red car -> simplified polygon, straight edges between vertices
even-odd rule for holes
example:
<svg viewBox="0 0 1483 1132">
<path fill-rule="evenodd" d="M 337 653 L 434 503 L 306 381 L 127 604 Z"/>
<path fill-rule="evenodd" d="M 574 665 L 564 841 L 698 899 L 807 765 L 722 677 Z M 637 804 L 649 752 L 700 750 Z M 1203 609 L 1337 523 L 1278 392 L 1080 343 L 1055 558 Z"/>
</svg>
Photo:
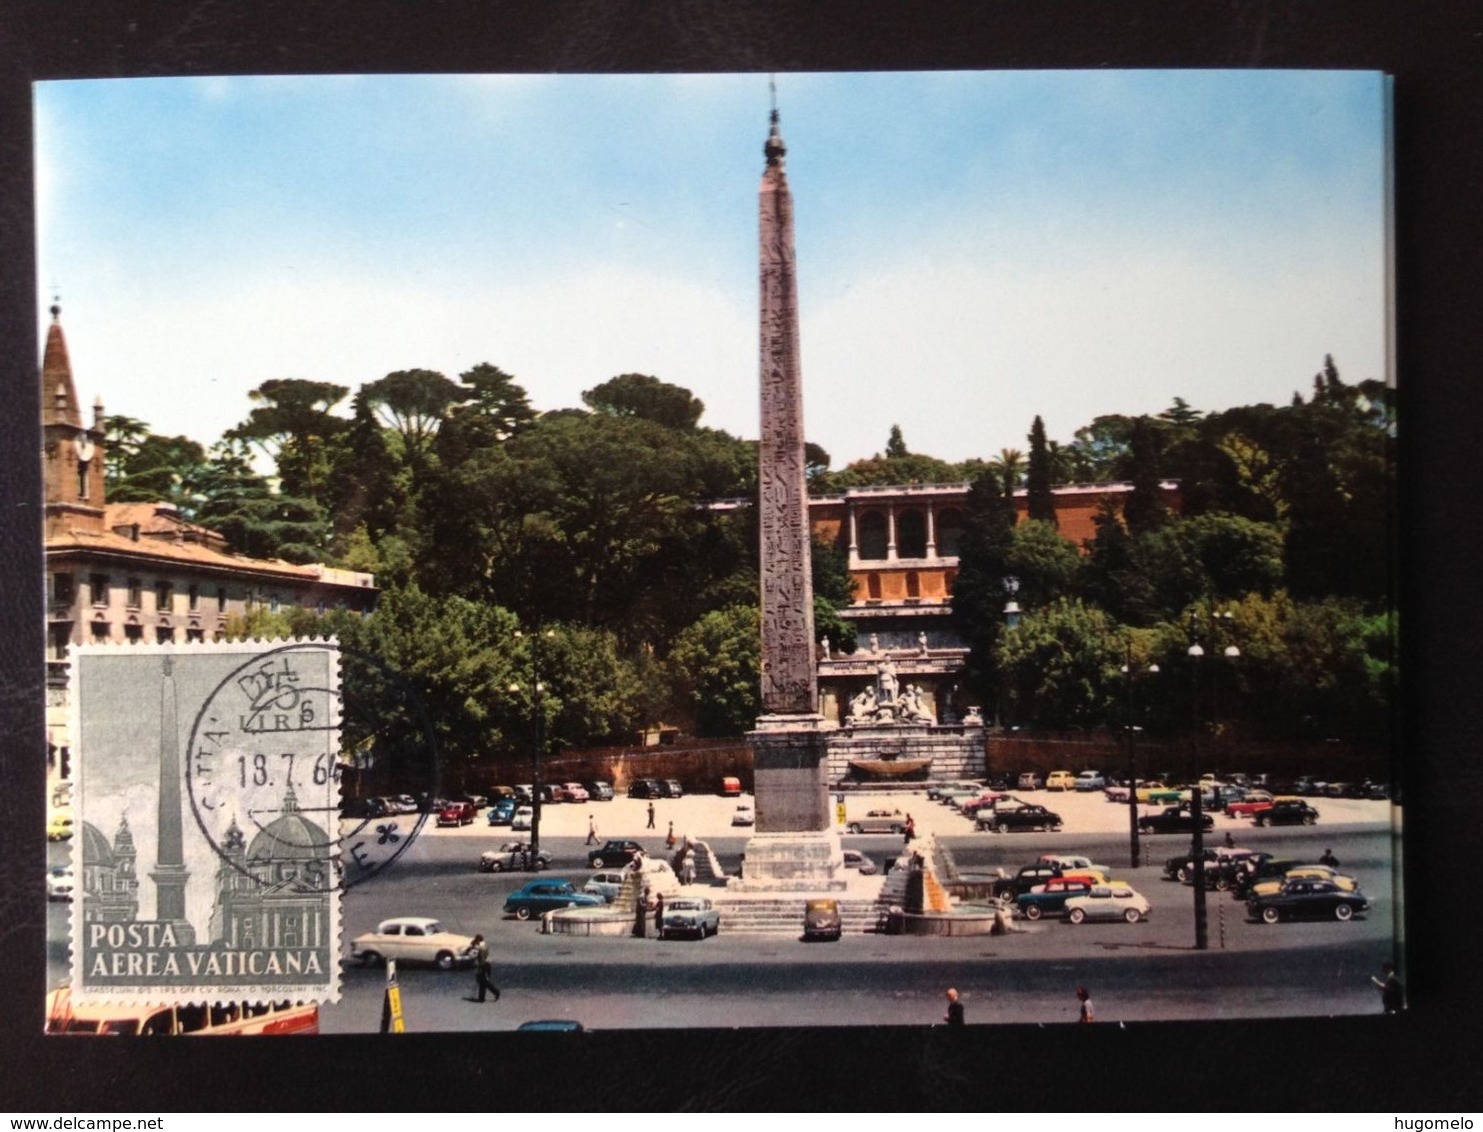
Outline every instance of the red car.
<svg viewBox="0 0 1483 1132">
<path fill-rule="evenodd" d="M 1247 793 L 1242 800 L 1229 802 L 1224 806 L 1225 813 L 1229 816 L 1251 816 L 1257 813 L 1271 808 L 1273 801 L 1273 796 L 1268 792 L 1254 790 Z"/>
<path fill-rule="evenodd" d="M 466 802 L 454 802 L 447 805 L 439 811 L 436 822 L 438 826 L 452 826 L 457 827 L 472 823 L 476 816 L 476 810 L 472 803 Z"/>
</svg>

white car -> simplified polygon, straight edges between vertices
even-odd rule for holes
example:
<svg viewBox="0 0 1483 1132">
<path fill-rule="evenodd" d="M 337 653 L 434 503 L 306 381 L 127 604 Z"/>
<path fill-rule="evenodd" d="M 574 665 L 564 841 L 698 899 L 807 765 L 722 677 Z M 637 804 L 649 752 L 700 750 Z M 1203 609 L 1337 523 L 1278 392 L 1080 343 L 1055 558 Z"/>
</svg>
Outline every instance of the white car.
<svg viewBox="0 0 1483 1132">
<path fill-rule="evenodd" d="M 860 875 L 875 875 L 878 871 L 878 867 L 874 861 L 858 850 L 852 849 L 843 849 L 843 856 L 844 867 L 858 870 Z"/>
<path fill-rule="evenodd" d="M 1070 898 L 1065 902 L 1066 918 L 1069 923 L 1079 924 L 1089 920 L 1123 920 L 1129 923 L 1137 923 L 1150 913 L 1149 901 L 1127 885 L 1098 886 L 1093 887 L 1089 894 Z"/>
<path fill-rule="evenodd" d="M 510 827 L 513 831 L 528 831 L 532 828 L 533 818 L 533 807 L 525 805 L 516 808 Z"/>
<path fill-rule="evenodd" d="M 446 931 L 438 920 L 424 917 L 400 917 L 382 921 L 375 930 L 356 937 L 351 944 L 351 959 L 365 966 L 377 965 L 388 959 L 435 964 L 439 969 L 448 970 L 471 958 L 472 937 Z"/>
<path fill-rule="evenodd" d="M 72 897 L 74 884 L 74 875 L 71 866 L 54 866 L 47 871 L 47 894 L 48 900 L 59 901 L 70 901 Z"/>
<path fill-rule="evenodd" d="M 738 804 L 732 815 L 731 826 L 753 826 L 755 822 L 755 812 L 753 806 L 747 803 Z"/>
</svg>

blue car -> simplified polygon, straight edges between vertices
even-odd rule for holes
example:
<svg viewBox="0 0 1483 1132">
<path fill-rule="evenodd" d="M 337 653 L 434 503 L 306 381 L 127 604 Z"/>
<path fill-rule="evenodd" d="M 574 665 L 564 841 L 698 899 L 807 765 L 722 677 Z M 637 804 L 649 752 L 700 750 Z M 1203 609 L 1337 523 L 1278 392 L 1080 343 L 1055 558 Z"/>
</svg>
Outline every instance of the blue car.
<svg viewBox="0 0 1483 1132">
<path fill-rule="evenodd" d="M 530 881 L 508 897 L 504 905 L 504 913 L 522 920 L 554 910 L 571 907 L 602 907 L 606 904 L 602 897 L 579 891 L 571 881 L 562 879 L 542 879 Z"/>
<path fill-rule="evenodd" d="M 487 813 L 487 821 L 490 826 L 507 826 L 511 824 L 516 807 L 516 801 L 512 798 L 502 798 L 490 804 Z"/>
</svg>

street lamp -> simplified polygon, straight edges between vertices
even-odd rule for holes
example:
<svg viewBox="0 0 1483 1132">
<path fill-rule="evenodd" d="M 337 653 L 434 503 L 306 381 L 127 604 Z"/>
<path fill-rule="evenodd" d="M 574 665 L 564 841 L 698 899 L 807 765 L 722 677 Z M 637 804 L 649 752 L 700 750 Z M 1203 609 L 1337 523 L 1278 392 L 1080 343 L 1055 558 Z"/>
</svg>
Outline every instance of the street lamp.
<svg viewBox="0 0 1483 1132">
<path fill-rule="evenodd" d="M 1199 639 L 1199 616 L 1192 612 L 1190 630 L 1191 642 L 1187 652 L 1192 662 L 1194 727 L 1193 732 L 1193 784 L 1191 794 L 1191 813 L 1193 828 L 1192 844 L 1194 893 L 1195 947 L 1199 950 L 1208 949 L 1203 823 L 1203 804 L 1201 774 L 1201 750 L 1199 706 L 1200 661 L 1207 655 Z M 1217 645 L 1220 632 L 1230 632 L 1234 618 L 1230 611 L 1214 611 L 1210 612 L 1209 638 L 1213 649 Z M 1211 671 L 1210 725 L 1214 727 L 1216 720 L 1215 697 L 1215 674 Z M 1224 659 L 1235 660 L 1241 655 L 1238 647 L 1233 642 L 1220 650 Z"/>
<path fill-rule="evenodd" d="M 1018 627 L 1021 617 L 1021 609 L 1016 600 L 1014 600 L 1020 586 L 1020 580 L 1013 575 L 1002 578 L 1002 586 L 1008 599 L 1003 609 L 1003 613 L 1006 629 L 1013 630 Z M 999 672 L 996 683 L 994 718 L 994 728 L 996 732 L 1002 730 L 1001 709 L 1003 693 L 1003 673 Z"/>
<path fill-rule="evenodd" d="M 532 638 L 530 660 L 534 734 L 535 740 L 532 752 L 532 812 L 530 836 L 530 859 L 533 863 L 539 859 L 542 802 L 541 761 L 545 739 L 544 716 L 542 705 L 543 684 L 541 680 L 540 640 L 554 640 L 555 632 L 549 629 L 538 633 Z M 519 683 L 512 683 L 508 690 L 513 694 L 518 694 L 521 690 Z M 513 636 L 518 640 L 524 639 L 524 634 L 517 629 Z"/>
<path fill-rule="evenodd" d="M 1140 861 L 1140 838 L 1138 822 L 1138 810 L 1135 741 L 1137 728 L 1133 716 L 1133 689 L 1135 670 L 1133 663 L 1132 644 L 1130 639 L 1126 644 L 1126 661 L 1120 668 L 1124 676 L 1125 726 L 1127 741 L 1129 797 L 1130 868 L 1138 868 Z M 1142 671 L 1147 674 L 1157 674 L 1160 670 L 1156 663 L 1151 663 Z"/>
</svg>

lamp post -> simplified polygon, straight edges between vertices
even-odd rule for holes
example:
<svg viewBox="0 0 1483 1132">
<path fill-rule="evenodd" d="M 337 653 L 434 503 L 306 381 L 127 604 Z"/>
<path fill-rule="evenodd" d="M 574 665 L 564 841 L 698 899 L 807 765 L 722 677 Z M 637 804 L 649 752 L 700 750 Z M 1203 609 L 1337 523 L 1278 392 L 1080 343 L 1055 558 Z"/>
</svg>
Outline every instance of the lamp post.
<svg viewBox="0 0 1483 1132">
<path fill-rule="evenodd" d="M 1003 615 L 1006 629 L 1013 630 L 1019 626 L 1022 611 L 1015 598 L 1020 586 L 1019 578 L 1011 575 L 1002 578 L 1002 586 L 1007 598 L 1003 611 Z M 996 682 L 996 690 L 994 710 L 994 728 L 996 732 L 1002 730 L 1001 712 L 1003 693 L 1003 673 L 999 672 Z"/>
<path fill-rule="evenodd" d="M 1194 888 L 1195 944 L 1196 950 L 1206 950 L 1208 945 L 1203 826 L 1203 804 L 1201 774 L 1201 748 L 1199 706 L 1199 689 L 1201 662 L 1207 653 L 1199 641 L 1199 614 L 1191 614 L 1191 643 L 1187 651 L 1192 662 L 1194 727 L 1193 732 L 1193 784 L 1191 794 L 1193 876 Z M 1234 617 L 1229 611 L 1214 611 L 1210 611 L 1208 635 L 1213 649 L 1218 645 L 1217 639 L 1223 626 L 1228 632 Z M 1225 646 L 1221 653 L 1224 658 L 1232 660 L 1240 657 L 1240 649 L 1233 643 Z M 1210 725 L 1215 725 L 1214 671 L 1211 676 Z"/>
<path fill-rule="evenodd" d="M 554 629 L 536 633 L 531 639 L 531 651 L 530 660 L 534 737 L 535 741 L 532 752 L 532 812 L 530 836 L 530 862 L 539 860 L 542 799 L 541 763 L 545 739 L 544 714 L 542 706 L 542 696 L 544 689 L 541 677 L 540 641 L 554 639 Z M 519 683 L 512 683 L 508 690 L 513 694 L 518 694 L 521 690 Z M 524 639 L 524 635 L 519 629 L 513 634 L 517 640 Z"/>
<path fill-rule="evenodd" d="M 1140 861 L 1140 837 L 1138 823 L 1138 810 L 1135 742 L 1137 727 L 1134 721 L 1133 692 L 1135 670 L 1132 652 L 1132 644 L 1130 639 L 1126 644 L 1126 658 L 1121 670 L 1124 676 L 1125 724 L 1127 747 L 1129 791 L 1128 800 L 1129 808 L 1130 868 L 1138 868 Z M 1148 674 L 1157 674 L 1160 670 L 1156 663 L 1151 663 L 1143 671 Z"/>
</svg>

